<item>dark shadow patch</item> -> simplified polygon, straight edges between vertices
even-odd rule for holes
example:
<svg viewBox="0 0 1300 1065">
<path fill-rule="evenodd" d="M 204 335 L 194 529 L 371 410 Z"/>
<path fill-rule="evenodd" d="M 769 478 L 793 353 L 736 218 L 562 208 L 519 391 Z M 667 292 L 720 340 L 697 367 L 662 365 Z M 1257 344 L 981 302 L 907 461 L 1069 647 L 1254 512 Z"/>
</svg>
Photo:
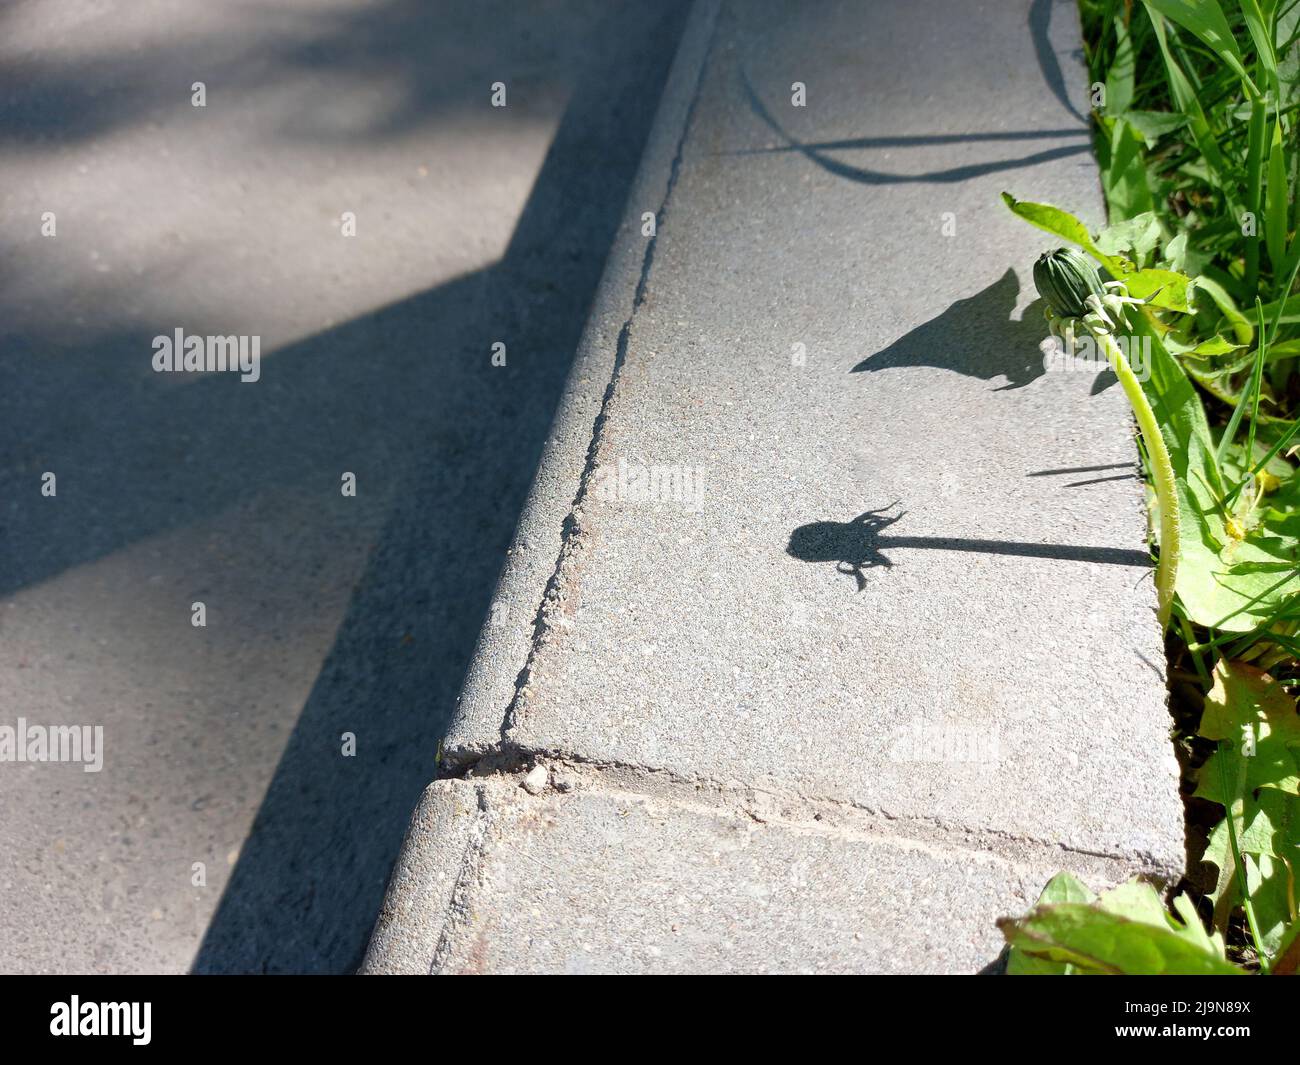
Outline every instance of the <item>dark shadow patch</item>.
<svg viewBox="0 0 1300 1065">
<path fill-rule="evenodd" d="M 1077 110 L 1070 97 L 1063 73 L 1050 37 L 1053 0 L 1034 0 L 1028 16 L 1028 24 L 1034 45 L 1036 58 L 1045 81 L 1050 91 L 1068 112 L 1086 124 L 1089 120 Z M 1068 7 L 1072 17 L 1077 17 L 1077 9 L 1071 2 Z"/>
<path fill-rule="evenodd" d="M 275 354 L 264 369 L 271 379 L 292 374 L 307 393 L 265 391 L 256 402 L 279 407 L 279 438 L 292 456 L 294 437 L 305 435 L 333 452 L 331 404 L 362 405 L 371 415 L 363 447 L 373 475 L 391 479 L 393 503 L 337 636 L 294 728 L 194 964 L 194 972 L 349 972 L 359 965 L 411 813 L 436 770 L 435 751 L 448 723 L 567 374 L 628 195 L 685 14 L 685 4 L 653 9 L 620 8 L 592 29 L 588 64 L 574 72 L 569 104 L 504 258 L 497 264 Z M 484 320 L 527 340 L 504 369 L 487 369 L 482 346 Z M 499 401 L 486 412 L 465 401 L 465 376 L 498 373 Z M 271 467 L 302 466 L 255 437 L 250 443 Z M 340 737 L 345 730 L 357 733 L 357 757 L 340 757 Z M 235 437 L 227 423 L 211 426 L 213 435 Z M 205 427 L 215 420 L 211 409 L 196 419 Z M 436 20 L 424 20 L 424 30 L 437 33 Z M 309 381 L 329 382 L 312 392 Z"/>
<path fill-rule="evenodd" d="M 1003 376 L 1008 382 L 1003 388 L 1021 388 L 1045 373 L 1039 343 L 1046 337 L 1046 327 L 1041 316 L 1041 299 L 1030 305 L 1019 322 L 1010 318 L 1021 288 L 1015 271 L 1008 269 L 999 279 L 975 295 L 955 302 L 945 311 L 854 366 L 851 372 L 874 372 L 893 368 L 924 366 L 942 368 L 987 381 Z"/>
</svg>

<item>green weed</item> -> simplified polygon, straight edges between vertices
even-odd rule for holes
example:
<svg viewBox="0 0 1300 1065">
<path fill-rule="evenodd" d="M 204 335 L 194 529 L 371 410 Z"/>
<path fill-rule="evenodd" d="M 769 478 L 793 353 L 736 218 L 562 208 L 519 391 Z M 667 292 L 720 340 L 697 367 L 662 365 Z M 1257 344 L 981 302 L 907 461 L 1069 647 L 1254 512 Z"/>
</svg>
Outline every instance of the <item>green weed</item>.
<svg viewBox="0 0 1300 1065">
<path fill-rule="evenodd" d="M 1176 713 L 1189 724 L 1184 739 L 1196 788 L 1188 810 L 1209 812 L 1204 862 L 1216 871 L 1211 883 L 1189 882 L 1169 913 L 1152 887 L 1133 883 L 1096 897 L 1065 873 L 1053 880 L 1029 915 L 1000 922 L 1010 947 L 1009 971 L 1021 973 L 1294 973 L 1300 970 L 1300 925 L 1296 881 L 1300 866 L 1300 723 L 1294 693 L 1300 685 L 1300 477 L 1291 459 L 1300 446 L 1300 134 L 1300 0 L 1082 0 L 1086 55 L 1094 87 L 1094 142 L 1111 224 L 1095 235 L 1067 210 L 1003 196 L 1015 214 L 1090 255 L 1110 276 L 1109 297 L 1125 296 L 1121 323 L 1104 313 L 1106 297 L 1091 296 L 1089 314 L 1070 322 L 1106 338 L 1119 326 L 1150 342 L 1151 366 L 1138 394 L 1126 389 L 1143 429 L 1152 492 L 1153 532 L 1166 580 L 1160 603 L 1175 623 L 1170 642 Z M 1111 363 L 1125 354 L 1111 343 Z"/>
</svg>

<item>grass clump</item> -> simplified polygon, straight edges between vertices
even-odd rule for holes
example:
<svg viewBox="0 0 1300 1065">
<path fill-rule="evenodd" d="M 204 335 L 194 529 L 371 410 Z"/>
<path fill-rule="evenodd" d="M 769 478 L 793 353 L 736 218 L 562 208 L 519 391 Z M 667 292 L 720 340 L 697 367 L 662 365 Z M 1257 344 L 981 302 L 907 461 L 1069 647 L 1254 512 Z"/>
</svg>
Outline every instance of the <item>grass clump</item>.
<svg viewBox="0 0 1300 1065">
<path fill-rule="evenodd" d="M 1003 197 L 1013 212 L 1088 256 L 1105 275 L 1100 293 L 1085 276 L 1071 297 L 1068 274 L 1036 272 L 1056 332 L 1070 343 L 1085 332 L 1104 350 L 1138 418 L 1151 490 L 1160 620 L 1169 623 L 1170 678 L 1187 782 L 1189 822 L 1204 844 L 1204 863 L 1167 910 L 1153 888 L 1133 882 L 1097 898 L 1067 874 L 1053 880 L 1028 916 L 1002 922 L 1013 972 L 1211 973 L 1300 971 L 1300 715 L 1300 477 L 1293 459 L 1300 450 L 1300 88 L 1300 0 L 1081 0 L 1086 54 L 1092 80 L 1093 128 L 1110 224 L 1096 235 L 1064 208 Z M 1119 336 L 1141 341 L 1150 363 L 1135 375 Z"/>
</svg>

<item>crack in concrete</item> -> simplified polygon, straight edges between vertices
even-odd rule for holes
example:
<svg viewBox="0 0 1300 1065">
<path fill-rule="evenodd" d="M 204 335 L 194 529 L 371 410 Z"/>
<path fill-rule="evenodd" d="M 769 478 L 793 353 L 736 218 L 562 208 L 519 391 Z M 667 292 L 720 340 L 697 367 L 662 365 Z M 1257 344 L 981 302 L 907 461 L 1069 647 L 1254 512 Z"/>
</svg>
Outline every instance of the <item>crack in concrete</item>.
<svg viewBox="0 0 1300 1065">
<path fill-rule="evenodd" d="M 842 797 L 806 794 L 792 787 L 772 786 L 681 774 L 665 768 L 595 760 L 559 750 L 528 748 L 510 744 L 443 774 L 443 778 L 505 783 L 513 790 L 527 771 L 538 764 L 547 767 L 553 792 L 562 795 L 583 790 L 662 802 L 685 808 L 747 818 L 759 825 L 827 834 L 848 840 L 886 839 L 900 846 L 988 855 L 1015 866 L 1039 868 L 1068 859 L 1078 873 L 1088 871 L 1113 880 L 1136 872 L 1160 884 L 1174 883 L 1183 870 L 1169 868 L 1148 852 L 1089 849 L 1053 840 L 935 818 L 904 815 Z"/>
<path fill-rule="evenodd" d="M 571 506 L 561 524 L 560 547 L 554 569 L 546 585 L 533 622 L 533 634 L 524 665 L 516 676 L 513 695 L 503 714 L 500 733 L 503 742 L 522 717 L 531 680 L 540 656 L 555 628 L 563 625 L 562 614 L 571 584 L 580 568 L 580 554 L 590 530 L 583 524 L 583 505 L 587 499 L 590 482 L 597 469 L 608 422 L 615 403 L 620 376 L 627 357 L 634 320 L 645 301 L 660 232 L 667 217 L 668 207 L 679 179 L 685 145 L 694 121 L 713 50 L 717 24 L 715 14 L 670 166 L 663 197 L 655 213 L 655 232 L 648 240 L 636 285 L 631 309 L 618 334 L 614 364 L 592 430 L 584 465 Z"/>
<path fill-rule="evenodd" d="M 435 974 L 445 963 L 455 945 L 458 933 L 470 918 L 473 892 L 480 880 L 491 813 L 486 790 L 481 786 L 475 789 L 478 813 L 465 846 L 443 926 L 428 969 L 430 975 Z"/>
</svg>

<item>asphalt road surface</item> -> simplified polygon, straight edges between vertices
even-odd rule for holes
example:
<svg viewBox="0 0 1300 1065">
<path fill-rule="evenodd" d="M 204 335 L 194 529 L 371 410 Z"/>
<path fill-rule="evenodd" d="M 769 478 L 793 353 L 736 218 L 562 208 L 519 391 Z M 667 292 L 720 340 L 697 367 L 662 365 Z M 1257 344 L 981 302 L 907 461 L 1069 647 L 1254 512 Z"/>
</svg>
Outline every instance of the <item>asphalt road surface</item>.
<svg viewBox="0 0 1300 1065">
<path fill-rule="evenodd" d="M 0 25 L 0 725 L 102 727 L 102 763 L 0 762 L 0 970 L 35 972 L 347 972 L 359 963 L 404 829 L 433 764 L 633 175 L 682 23 L 683 4 L 279 0 L 268 4 L 46 0 L 5 5 Z M 155 338 L 183 335 L 259 337 L 258 381 L 228 372 L 155 372 Z M 506 86 L 506 107 L 491 106 L 495 82 Z M 506 366 L 492 365 L 493 344 L 505 344 Z"/>
</svg>

